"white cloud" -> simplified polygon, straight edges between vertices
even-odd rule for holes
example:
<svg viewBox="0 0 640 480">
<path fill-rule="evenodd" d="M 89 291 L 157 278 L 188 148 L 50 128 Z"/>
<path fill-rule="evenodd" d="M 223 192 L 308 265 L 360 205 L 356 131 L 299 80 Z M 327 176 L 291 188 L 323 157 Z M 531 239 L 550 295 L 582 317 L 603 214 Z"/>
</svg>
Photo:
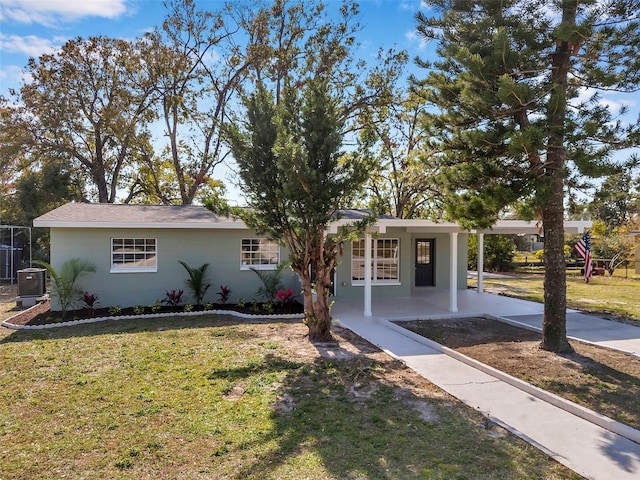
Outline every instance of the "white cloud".
<svg viewBox="0 0 640 480">
<path fill-rule="evenodd" d="M 32 35 L 25 36 L 11 35 L 5 35 L 0 32 L 0 51 L 15 53 L 20 53 L 32 57 L 38 57 L 43 54 L 52 53 L 56 48 L 50 39 L 48 39 Z"/>
<path fill-rule="evenodd" d="M 127 10 L 125 0 L 2 0 L 0 7 L 0 21 L 11 21 L 29 24 L 36 23 L 49 26 L 55 25 L 59 20 L 72 21 L 84 17 L 97 16 L 95 17 L 115 18 L 123 14 Z"/>
<path fill-rule="evenodd" d="M 610 112 L 615 115 L 623 106 L 632 107 L 636 105 L 635 99 L 630 95 L 625 95 L 613 93 L 608 94 L 599 92 L 597 103 L 602 106 L 608 107 Z M 597 91 L 595 88 L 581 88 L 578 96 L 572 103 L 576 104 L 589 102 Z M 615 96 L 623 97 L 620 99 L 614 99 Z"/>
<path fill-rule="evenodd" d="M 410 44 L 415 45 L 421 50 L 426 49 L 428 43 L 425 38 L 418 34 L 416 29 L 405 32 L 405 37 Z"/>
</svg>

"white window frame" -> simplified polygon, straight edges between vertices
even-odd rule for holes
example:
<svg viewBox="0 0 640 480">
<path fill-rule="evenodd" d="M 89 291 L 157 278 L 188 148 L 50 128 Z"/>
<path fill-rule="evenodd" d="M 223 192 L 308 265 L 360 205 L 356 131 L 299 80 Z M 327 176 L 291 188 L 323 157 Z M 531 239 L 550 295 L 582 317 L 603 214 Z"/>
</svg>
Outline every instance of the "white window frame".
<svg viewBox="0 0 640 480">
<path fill-rule="evenodd" d="M 379 238 L 377 239 L 372 239 L 372 250 L 371 254 L 372 264 L 372 285 L 401 285 L 399 254 L 400 252 L 400 238 Z M 352 286 L 364 286 L 364 239 L 360 239 L 352 242 L 351 249 L 351 282 Z M 384 264 L 389 264 L 394 266 L 397 273 L 396 278 L 377 278 L 384 275 Z M 357 271 L 362 271 L 362 279 L 355 279 L 354 277 Z M 379 256 L 379 252 L 392 252 L 392 256 Z M 355 258 L 353 253 L 357 250 L 362 251 L 362 256 Z M 395 241 L 395 247 L 391 246 Z"/>
<path fill-rule="evenodd" d="M 240 270 L 247 270 L 253 269 L 257 270 L 275 270 L 280 262 L 280 245 L 276 241 L 263 237 L 249 237 L 241 239 L 240 260 Z M 264 248 L 265 257 L 258 256 Z M 246 250 L 247 246 L 251 248 L 256 247 L 256 249 Z M 254 261 L 263 258 L 267 262 L 261 261 Z M 275 263 L 272 262 L 275 255 Z"/>
<path fill-rule="evenodd" d="M 145 237 L 112 237 L 110 241 L 110 273 L 134 273 L 157 272 L 158 258 L 158 242 L 157 238 Z M 116 251 L 116 247 L 120 247 L 122 250 Z M 136 264 L 141 261 L 146 265 Z M 153 258 L 153 262 L 149 261 Z M 123 260 L 118 262 L 115 260 Z M 128 243 L 133 241 L 133 244 Z M 130 258 L 123 258 L 126 256 Z"/>
</svg>

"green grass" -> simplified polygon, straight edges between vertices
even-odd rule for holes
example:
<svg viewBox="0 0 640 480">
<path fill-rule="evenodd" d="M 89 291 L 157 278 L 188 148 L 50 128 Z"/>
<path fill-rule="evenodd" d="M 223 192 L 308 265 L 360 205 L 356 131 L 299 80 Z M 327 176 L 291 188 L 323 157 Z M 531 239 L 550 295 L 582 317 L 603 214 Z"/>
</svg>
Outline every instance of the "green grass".
<svg viewBox="0 0 640 480">
<path fill-rule="evenodd" d="M 605 313 L 640 321 L 640 281 L 616 277 L 602 276 L 593 276 L 589 283 L 585 283 L 581 275 L 567 275 L 567 307 L 588 312 Z M 539 302 L 543 302 L 543 275 L 519 275 L 514 277 L 493 279 L 485 278 L 483 282 L 486 288 L 497 288 L 505 295 Z M 477 280 L 469 280 L 469 285 L 475 287 Z"/>
<path fill-rule="evenodd" d="M 56 479 L 60 478 L 187 479 L 393 479 L 578 478 L 535 448 L 511 436 L 493 438 L 480 425 L 480 415 L 456 401 L 383 354 L 360 355 L 346 360 L 325 359 L 304 339 L 305 327 L 297 323 L 243 323 L 228 317 L 208 316 L 104 323 L 31 332 L 0 331 L 0 478 L 23 479 Z M 426 406 L 437 419 L 423 420 L 416 406 Z"/>
</svg>

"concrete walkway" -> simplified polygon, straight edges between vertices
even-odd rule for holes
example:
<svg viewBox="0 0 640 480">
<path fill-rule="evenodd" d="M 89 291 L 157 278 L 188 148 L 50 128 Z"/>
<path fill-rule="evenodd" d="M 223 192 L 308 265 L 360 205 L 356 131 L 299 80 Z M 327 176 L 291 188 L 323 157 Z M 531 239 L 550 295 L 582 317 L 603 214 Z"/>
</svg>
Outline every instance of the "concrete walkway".
<svg viewBox="0 0 640 480">
<path fill-rule="evenodd" d="M 393 302 L 381 301 L 377 311 L 374 303 L 374 317 L 365 318 L 351 302 L 336 303 L 333 316 L 338 322 L 379 347 L 392 356 L 399 359 L 422 376 L 483 414 L 493 421 L 549 454 L 553 458 L 586 478 L 608 480 L 640 479 L 640 444 L 569 412 L 570 408 L 560 408 L 506 381 L 444 353 L 415 335 L 390 323 L 388 319 L 428 318 L 421 300 L 405 299 L 399 301 L 395 315 L 388 314 Z M 571 311 L 568 314 L 568 332 L 570 336 L 635 353 L 640 352 L 640 328 L 597 318 Z M 541 328 L 542 317 L 539 304 L 519 301 L 505 303 L 505 298 L 485 293 L 477 296 L 483 301 L 469 303 L 469 307 L 455 315 L 480 315 L 481 304 L 489 305 L 493 297 L 500 306 L 500 313 L 493 308 L 490 314 L 525 324 L 531 328 Z M 447 316 L 444 312 L 431 310 L 432 316 Z M 640 432 L 631 429 L 634 439 Z"/>
</svg>

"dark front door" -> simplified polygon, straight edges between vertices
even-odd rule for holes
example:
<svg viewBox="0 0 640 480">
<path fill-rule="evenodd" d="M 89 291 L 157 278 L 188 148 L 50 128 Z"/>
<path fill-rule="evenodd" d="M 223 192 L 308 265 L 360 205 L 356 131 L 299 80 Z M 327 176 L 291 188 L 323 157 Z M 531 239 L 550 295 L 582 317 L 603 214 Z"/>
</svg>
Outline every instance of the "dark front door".
<svg viewBox="0 0 640 480">
<path fill-rule="evenodd" d="M 415 243 L 415 286 L 434 286 L 434 239 L 417 239 Z"/>
</svg>

